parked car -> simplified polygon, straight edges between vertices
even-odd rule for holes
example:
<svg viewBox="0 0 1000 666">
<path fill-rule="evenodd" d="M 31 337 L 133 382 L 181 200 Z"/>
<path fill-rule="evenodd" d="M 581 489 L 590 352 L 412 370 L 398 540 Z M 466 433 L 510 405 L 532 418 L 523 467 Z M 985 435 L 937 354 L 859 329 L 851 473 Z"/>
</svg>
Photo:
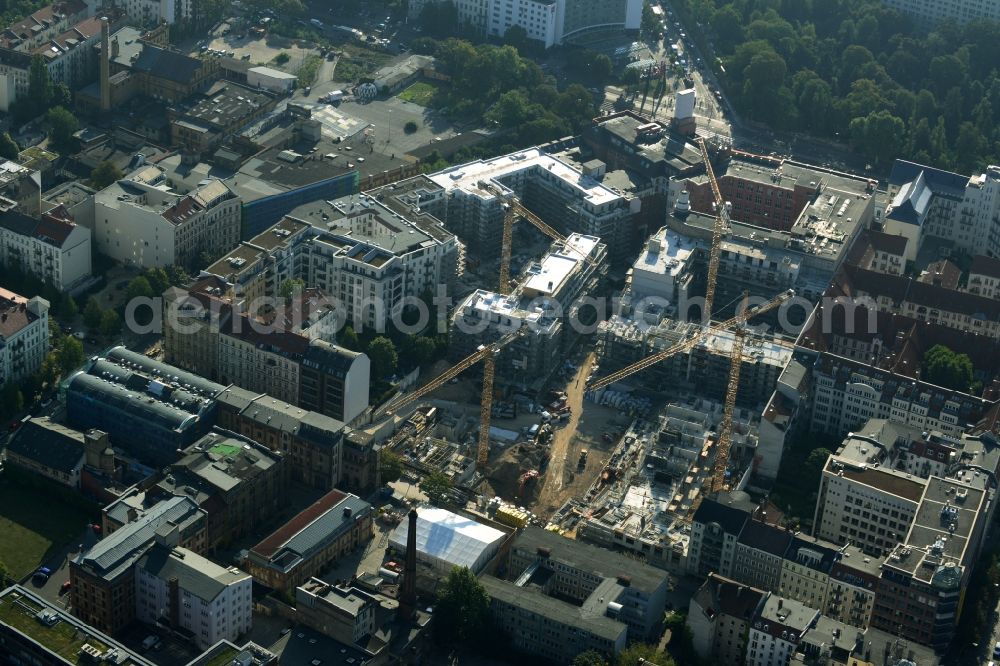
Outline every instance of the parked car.
<svg viewBox="0 0 1000 666">
<path fill-rule="evenodd" d="M 40 585 L 41 585 L 47 582 L 51 576 L 52 572 L 48 567 L 40 567 L 33 575 L 33 580 Z"/>
<path fill-rule="evenodd" d="M 71 589 L 72 585 L 71 580 L 67 580 L 63 582 L 60 588 L 59 594 L 61 595 L 67 593 Z"/>
</svg>

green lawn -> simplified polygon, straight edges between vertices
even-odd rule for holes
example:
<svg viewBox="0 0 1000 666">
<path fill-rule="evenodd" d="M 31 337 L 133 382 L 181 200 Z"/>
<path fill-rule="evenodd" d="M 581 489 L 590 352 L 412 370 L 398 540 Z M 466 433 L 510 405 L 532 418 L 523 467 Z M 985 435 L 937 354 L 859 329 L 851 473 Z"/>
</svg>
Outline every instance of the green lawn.
<svg viewBox="0 0 1000 666">
<path fill-rule="evenodd" d="M 50 627 L 38 621 L 34 615 L 42 608 L 27 598 L 15 599 L 13 595 L 7 595 L 4 599 L 0 599 L 0 620 L 24 633 L 55 652 L 72 663 L 83 663 L 80 656 L 80 650 L 85 642 L 103 653 L 109 647 L 90 635 L 79 632 L 70 624 L 60 620 Z"/>
<path fill-rule="evenodd" d="M 401 99 L 407 101 L 426 107 L 431 106 L 434 97 L 438 89 L 434 84 L 428 82 L 418 81 L 407 88 L 397 96 Z"/>
<path fill-rule="evenodd" d="M 0 560 L 7 566 L 10 576 L 18 580 L 39 566 L 46 556 L 77 538 L 86 524 L 94 519 L 81 497 L 81 502 L 78 506 L 60 500 L 56 494 L 46 490 L 45 486 L 38 483 L 27 483 L 9 468 L 0 475 L 0 536 Z"/>
</svg>

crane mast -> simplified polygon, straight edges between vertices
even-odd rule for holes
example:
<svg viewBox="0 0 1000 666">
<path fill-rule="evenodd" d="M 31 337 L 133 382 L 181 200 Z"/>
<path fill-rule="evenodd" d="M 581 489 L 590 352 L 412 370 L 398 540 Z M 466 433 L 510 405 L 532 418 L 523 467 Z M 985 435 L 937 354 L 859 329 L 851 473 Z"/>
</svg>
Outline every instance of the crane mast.
<svg viewBox="0 0 1000 666">
<path fill-rule="evenodd" d="M 707 323 L 711 321 L 711 317 L 713 313 L 714 299 L 721 253 L 721 245 L 723 237 L 729 225 L 728 212 L 712 167 L 706 143 L 703 138 L 698 141 L 706 171 L 713 195 L 716 211 L 716 218 L 713 227 L 708 269 L 705 302 L 702 314 L 702 320 Z"/>
</svg>

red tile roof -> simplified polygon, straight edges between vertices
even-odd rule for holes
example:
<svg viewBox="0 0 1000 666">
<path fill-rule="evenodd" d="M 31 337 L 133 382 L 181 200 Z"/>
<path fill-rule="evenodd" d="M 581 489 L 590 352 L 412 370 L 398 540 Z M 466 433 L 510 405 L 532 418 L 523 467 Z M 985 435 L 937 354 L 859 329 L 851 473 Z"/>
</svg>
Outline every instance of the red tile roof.
<svg viewBox="0 0 1000 666">
<path fill-rule="evenodd" d="M 296 534 L 325 513 L 347 498 L 347 494 L 337 490 L 332 490 L 303 511 L 298 514 L 277 530 L 252 548 L 254 552 L 265 558 L 270 557 Z"/>
</svg>

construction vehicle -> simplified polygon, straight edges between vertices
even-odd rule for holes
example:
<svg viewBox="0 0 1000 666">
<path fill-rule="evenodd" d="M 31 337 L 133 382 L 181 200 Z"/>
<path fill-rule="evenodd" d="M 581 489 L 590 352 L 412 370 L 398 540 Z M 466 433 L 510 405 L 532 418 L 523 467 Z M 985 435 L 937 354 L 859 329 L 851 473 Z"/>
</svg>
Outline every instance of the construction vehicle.
<svg viewBox="0 0 1000 666">
<path fill-rule="evenodd" d="M 512 250 L 512 233 L 516 216 L 523 218 L 544 234 L 556 241 L 564 242 L 568 239 L 557 231 L 528 209 L 515 197 L 509 197 L 494 184 L 479 180 L 478 186 L 485 191 L 504 200 L 504 216 L 501 247 L 500 274 L 498 285 L 498 293 L 507 294 L 510 290 L 510 265 Z M 594 265 L 593 259 L 578 252 L 589 264 Z M 567 246 L 571 252 L 576 250 Z"/>
<path fill-rule="evenodd" d="M 708 268 L 705 300 L 701 318 L 706 324 L 710 322 L 713 311 L 714 299 L 721 253 L 721 246 L 722 240 L 729 227 L 729 214 L 727 205 L 722 196 L 712 165 L 705 140 L 701 137 L 698 141 L 706 171 L 713 195 L 716 217 L 713 229 Z"/>
<path fill-rule="evenodd" d="M 728 379 L 722 420 L 717 430 L 717 438 L 715 444 L 716 455 L 708 492 L 722 491 L 732 439 L 732 422 L 739 382 L 746 331 L 745 326 L 750 319 L 779 307 L 794 296 L 794 291 L 788 290 L 764 304 L 751 308 L 738 308 L 737 314 L 732 318 L 714 326 L 706 326 L 701 332 L 662 351 L 651 355 L 589 384 L 587 390 L 599 390 L 648 368 L 676 354 L 690 351 L 709 335 L 733 329 L 735 336 L 730 356 L 730 370 Z M 691 519 L 705 493 L 698 494 L 687 515 L 687 520 Z"/>
<path fill-rule="evenodd" d="M 538 470 L 530 470 L 523 473 L 519 478 L 519 482 L 518 497 L 522 497 L 527 484 L 532 481 L 537 480 L 539 474 Z"/>
</svg>

